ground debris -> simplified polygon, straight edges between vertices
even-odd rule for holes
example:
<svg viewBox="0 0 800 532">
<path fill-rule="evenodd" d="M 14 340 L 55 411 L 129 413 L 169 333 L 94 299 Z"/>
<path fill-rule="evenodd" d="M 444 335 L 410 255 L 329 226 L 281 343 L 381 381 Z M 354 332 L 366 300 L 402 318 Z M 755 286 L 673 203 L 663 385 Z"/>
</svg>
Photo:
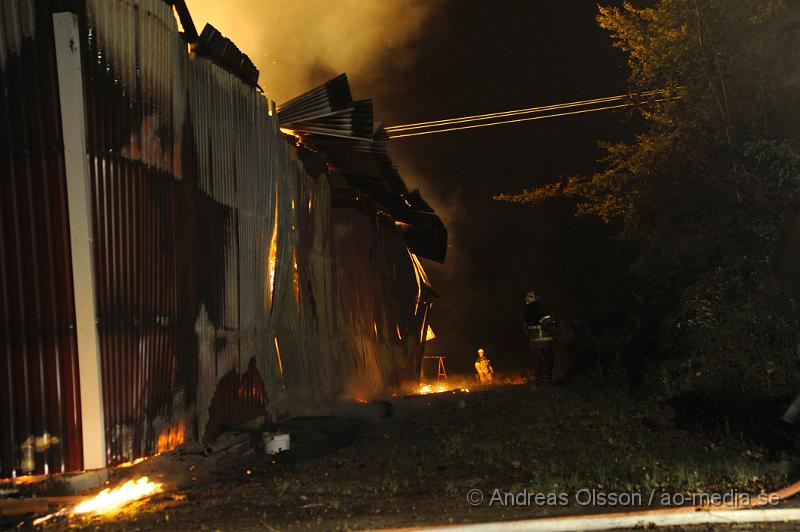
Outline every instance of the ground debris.
<svg viewBox="0 0 800 532">
<path fill-rule="evenodd" d="M 791 464 L 773 460 L 764 451 L 732 441 L 720 442 L 668 427 L 655 429 L 642 425 L 643 417 L 657 415 L 625 398 L 582 382 L 563 387 L 510 386 L 485 392 L 403 397 L 393 399 L 393 416 L 306 416 L 257 427 L 253 431 L 282 431 L 291 433 L 292 450 L 270 457 L 251 444 L 246 448 L 255 452 L 220 452 L 211 456 L 169 453 L 133 466 L 130 474 L 146 474 L 172 483 L 170 488 L 132 514 L 123 514 L 110 523 L 99 520 L 69 525 L 121 531 L 166 527 L 171 530 L 206 529 L 307 529 L 341 530 L 443 524 L 608 511 L 614 508 L 538 506 L 506 507 L 467 504 L 467 492 L 480 489 L 488 499 L 494 490 L 574 493 L 580 487 L 611 492 L 629 490 L 720 491 L 732 485 L 742 490 L 769 489 L 788 480 Z M 764 454 L 763 461 L 754 462 L 747 452 Z M 714 460 L 709 462 L 708 447 L 715 447 Z M 52 523 L 55 528 L 66 528 L 65 523 Z M 466 408 L 457 408 L 458 401 L 466 401 Z"/>
</svg>

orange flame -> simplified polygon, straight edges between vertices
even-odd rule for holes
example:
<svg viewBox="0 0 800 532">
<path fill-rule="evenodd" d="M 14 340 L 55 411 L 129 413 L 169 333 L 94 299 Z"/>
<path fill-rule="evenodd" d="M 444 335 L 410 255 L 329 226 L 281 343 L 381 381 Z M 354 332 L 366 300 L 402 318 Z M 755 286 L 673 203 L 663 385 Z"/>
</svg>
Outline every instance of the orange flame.
<svg viewBox="0 0 800 532">
<path fill-rule="evenodd" d="M 17 485 L 34 484 L 47 480 L 48 475 L 20 475 L 20 476 L 5 478 L 0 479 L 0 484 L 15 484 Z"/>
<path fill-rule="evenodd" d="M 470 387 L 474 382 L 474 380 L 463 376 L 456 376 L 448 378 L 444 378 L 436 380 L 421 381 L 416 387 L 410 389 L 408 393 L 418 395 L 438 394 L 447 392 L 456 393 L 470 393 Z"/>
<path fill-rule="evenodd" d="M 119 469 L 128 468 L 136 465 L 148 459 L 148 457 L 142 457 L 134 459 L 134 460 L 121 463 L 116 466 L 115 467 Z"/>
<path fill-rule="evenodd" d="M 185 442 L 185 421 L 180 421 L 177 425 L 169 427 L 161 432 L 157 440 L 157 452 L 160 453 L 171 451 Z"/>
<path fill-rule="evenodd" d="M 268 300 L 271 311 L 275 288 L 275 279 L 277 263 L 278 226 L 278 217 L 279 213 L 278 208 L 278 189 L 276 186 L 276 194 L 273 227 L 270 242 L 267 269 L 267 288 Z"/>
<path fill-rule="evenodd" d="M 161 491 L 162 484 L 149 481 L 148 477 L 142 477 L 135 481 L 131 480 L 124 483 L 123 485 L 113 489 L 107 488 L 103 490 L 94 497 L 84 501 L 75 506 L 71 512 L 71 515 L 90 513 L 101 514 L 105 514 L 117 511 L 130 503 Z"/>
<path fill-rule="evenodd" d="M 145 476 L 135 481 L 130 480 L 115 488 L 106 488 L 93 497 L 88 498 L 71 508 L 65 507 L 54 513 L 49 514 L 34 520 L 32 525 L 37 526 L 57 517 L 68 516 L 74 516 L 82 514 L 92 514 L 99 515 L 115 513 L 131 503 L 162 491 L 163 484 L 151 481 Z"/>
<path fill-rule="evenodd" d="M 433 384 L 435 385 L 428 384 L 424 384 L 417 388 L 416 393 L 422 395 L 434 393 L 441 393 L 452 390 L 458 390 L 458 388 L 451 388 L 443 384 Z"/>
</svg>

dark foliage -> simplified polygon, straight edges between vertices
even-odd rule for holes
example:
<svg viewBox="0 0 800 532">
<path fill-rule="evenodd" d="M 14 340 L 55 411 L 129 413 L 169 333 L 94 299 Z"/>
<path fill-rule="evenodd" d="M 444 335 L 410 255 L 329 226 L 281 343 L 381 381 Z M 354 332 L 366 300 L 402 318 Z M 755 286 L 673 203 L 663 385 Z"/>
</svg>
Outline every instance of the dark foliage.
<svg viewBox="0 0 800 532">
<path fill-rule="evenodd" d="M 560 197 L 573 198 L 579 213 L 621 223 L 617 245 L 625 247 L 630 258 L 620 265 L 626 273 L 619 298 L 585 317 L 584 347 L 594 368 L 604 376 L 620 372 L 638 389 L 658 393 L 667 399 L 688 394 L 729 405 L 724 411 L 732 417 L 762 401 L 771 401 L 800 389 L 800 316 L 790 288 L 798 284 L 791 274 L 781 282 L 775 274 L 787 246 L 800 246 L 784 239 L 791 238 L 789 210 L 800 188 L 800 10 L 794 2 L 776 0 L 733 2 L 725 0 L 660 0 L 651 7 L 600 7 L 598 21 L 628 58 L 631 93 L 665 88 L 677 98 L 639 108 L 647 124 L 630 142 L 607 144 L 603 169 L 590 177 L 574 177 L 546 187 L 500 196 L 501 200 L 536 204 Z"/>
</svg>

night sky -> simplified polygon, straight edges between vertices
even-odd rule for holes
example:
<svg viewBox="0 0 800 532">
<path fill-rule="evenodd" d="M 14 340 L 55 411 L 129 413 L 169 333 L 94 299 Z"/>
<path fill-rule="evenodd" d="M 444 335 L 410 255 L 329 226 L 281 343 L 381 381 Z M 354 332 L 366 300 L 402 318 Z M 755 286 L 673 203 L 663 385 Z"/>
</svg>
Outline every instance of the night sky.
<svg viewBox="0 0 800 532">
<path fill-rule="evenodd" d="M 451 239 L 445 266 L 424 261 L 435 288 L 441 295 L 432 312 L 431 322 L 439 338 L 428 346 L 431 353 L 447 355 L 450 370 L 468 371 L 478 346 L 484 346 L 498 370 L 518 369 L 526 364 L 521 319 L 525 291 L 535 289 L 554 315 L 569 316 L 607 296 L 603 289 L 614 272 L 609 260 L 611 245 L 607 238 L 608 229 L 596 220 L 575 217 L 570 205 L 551 205 L 534 209 L 491 201 L 493 195 L 551 182 L 562 176 L 591 173 L 601 152 L 597 142 L 630 137 L 631 122 L 625 112 L 601 112 L 587 115 L 392 141 L 391 152 L 410 187 L 419 187 L 446 222 Z M 351 78 L 355 96 L 374 98 L 377 118 L 391 125 L 483 113 L 625 93 L 627 72 L 623 53 L 612 47 L 609 36 L 597 26 L 595 1 L 540 2 L 461 0 L 445 3 L 428 21 L 418 45 L 416 61 L 397 78 L 390 71 L 377 84 L 366 86 Z"/>
</svg>

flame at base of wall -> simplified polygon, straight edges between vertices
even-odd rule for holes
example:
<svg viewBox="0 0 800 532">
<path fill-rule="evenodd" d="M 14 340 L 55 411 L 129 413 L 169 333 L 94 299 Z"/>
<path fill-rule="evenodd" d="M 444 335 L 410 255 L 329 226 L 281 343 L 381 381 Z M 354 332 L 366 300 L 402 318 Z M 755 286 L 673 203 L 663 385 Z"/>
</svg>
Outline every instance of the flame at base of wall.
<svg viewBox="0 0 800 532">
<path fill-rule="evenodd" d="M 178 424 L 169 427 L 163 430 L 159 435 L 156 444 L 157 453 L 162 453 L 171 451 L 185 442 L 185 422 L 181 420 Z"/>
</svg>

